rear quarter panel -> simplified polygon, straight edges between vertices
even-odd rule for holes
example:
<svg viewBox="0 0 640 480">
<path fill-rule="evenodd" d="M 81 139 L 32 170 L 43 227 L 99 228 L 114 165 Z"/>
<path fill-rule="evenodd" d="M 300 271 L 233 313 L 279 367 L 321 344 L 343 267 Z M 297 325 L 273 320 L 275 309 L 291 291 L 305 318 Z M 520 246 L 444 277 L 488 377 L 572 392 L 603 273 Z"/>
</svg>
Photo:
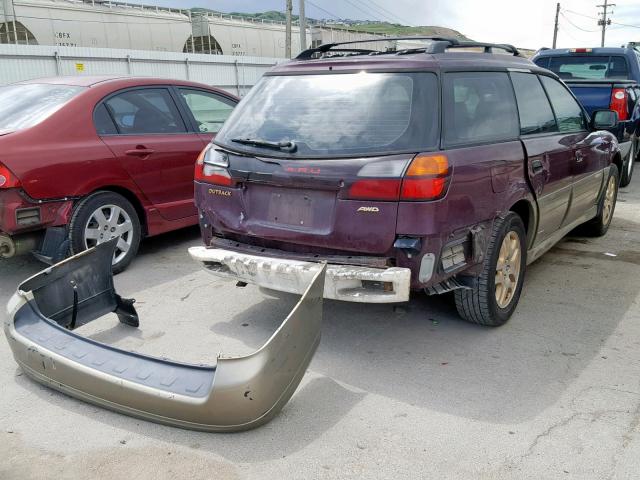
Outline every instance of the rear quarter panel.
<svg viewBox="0 0 640 480">
<path fill-rule="evenodd" d="M 445 198 L 434 202 L 400 202 L 398 216 L 397 233 L 401 235 L 441 235 L 446 238 L 455 231 L 492 218 L 508 209 L 517 201 L 530 195 L 530 191 L 526 178 L 524 151 L 520 141 L 512 141 L 502 143 L 453 149 L 446 151 L 453 173 L 451 183 Z"/>
<path fill-rule="evenodd" d="M 2 159 L 21 180 L 25 192 L 34 199 L 50 199 L 66 197 L 80 197 L 102 186 L 113 185 L 129 189 L 139 196 L 139 192 L 128 175 L 116 160 L 113 154 L 97 135 L 92 118 L 94 105 L 102 96 L 101 89 L 90 89 L 76 97 L 63 108 L 41 123 L 29 129 L 11 134 L 2 138 Z"/>
<path fill-rule="evenodd" d="M 520 141 L 511 141 L 503 143 L 465 147 L 446 151 L 453 173 L 451 183 L 445 198 L 434 202 L 400 202 L 398 214 L 397 235 L 424 237 L 421 255 L 409 257 L 403 254 L 399 255 L 399 264 L 409 267 L 415 272 L 419 270 L 422 255 L 432 253 L 436 260 L 436 266 L 440 265 L 441 250 L 447 243 L 469 238 L 472 229 L 476 230 L 485 245 L 496 217 L 504 213 L 519 200 L 525 199 L 530 203 L 534 221 L 537 210 L 526 178 L 524 150 Z M 444 273 L 439 266 L 428 284 L 436 283 L 456 273 L 477 274 L 481 264 L 481 257 L 476 257 L 458 271 Z M 417 289 L 424 286 L 412 275 L 412 288 Z"/>
</svg>

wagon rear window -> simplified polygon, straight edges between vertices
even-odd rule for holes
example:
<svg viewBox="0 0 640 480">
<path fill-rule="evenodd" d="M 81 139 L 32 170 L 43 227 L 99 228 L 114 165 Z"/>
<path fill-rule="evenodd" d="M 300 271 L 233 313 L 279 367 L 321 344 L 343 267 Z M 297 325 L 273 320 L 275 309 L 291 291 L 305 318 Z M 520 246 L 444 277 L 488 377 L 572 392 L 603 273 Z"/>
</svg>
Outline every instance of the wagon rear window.
<svg viewBox="0 0 640 480">
<path fill-rule="evenodd" d="M 43 121 L 65 105 L 71 99 L 82 91 L 85 87 L 62 85 L 40 84 L 26 84 L 22 85 L 12 85 L 0 87 L 0 131 L 15 131 L 29 128 Z"/>
<path fill-rule="evenodd" d="M 278 156 L 312 157 L 377 154 L 405 151 L 420 151 L 435 148 L 438 137 L 437 83 L 435 75 L 428 73 L 360 73 L 343 74 L 272 76 L 264 77 L 241 103 L 228 120 L 215 142 L 239 150 L 248 150 L 253 153 L 270 154 L 265 149 L 234 143 L 232 139 L 257 139 L 270 142 L 293 141 L 298 149 L 293 153 L 278 152 Z"/>
</svg>

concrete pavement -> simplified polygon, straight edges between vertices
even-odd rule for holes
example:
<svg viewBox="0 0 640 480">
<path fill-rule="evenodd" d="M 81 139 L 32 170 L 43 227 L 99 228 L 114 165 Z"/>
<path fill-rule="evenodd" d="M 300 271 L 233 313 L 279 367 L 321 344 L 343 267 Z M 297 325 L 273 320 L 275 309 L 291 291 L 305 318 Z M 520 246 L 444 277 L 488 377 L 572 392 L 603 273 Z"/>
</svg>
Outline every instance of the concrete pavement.
<svg viewBox="0 0 640 480">
<path fill-rule="evenodd" d="M 281 414 L 263 428 L 238 434 L 199 433 L 145 422 L 80 402 L 29 381 L 15 364 L 5 339 L 0 340 L 0 445 L 0 479 L 56 478 L 219 479 L 344 478 L 621 479 L 638 478 L 640 459 L 640 171 L 629 188 L 622 190 L 611 229 L 604 238 L 569 237 L 528 268 L 524 293 L 515 315 L 506 326 L 492 330 L 459 321 L 449 298 L 417 295 L 406 305 L 360 305 L 326 301 L 322 343 L 301 386 Z M 249 352 L 266 340 L 296 302 L 296 296 L 267 294 L 252 286 L 237 288 L 233 282 L 218 280 L 199 270 L 185 250 L 201 241 L 195 228 L 146 240 L 131 268 L 115 278 L 120 294 L 136 298 L 142 326 L 135 331 L 109 316 L 79 329 L 82 334 L 120 347 L 189 362 L 213 362 L 221 349 L 228 354 Z M 0 263 L 0 304 L 5 305 L 17 284 L 42 266 L 25 256 Z"/>
</svg>

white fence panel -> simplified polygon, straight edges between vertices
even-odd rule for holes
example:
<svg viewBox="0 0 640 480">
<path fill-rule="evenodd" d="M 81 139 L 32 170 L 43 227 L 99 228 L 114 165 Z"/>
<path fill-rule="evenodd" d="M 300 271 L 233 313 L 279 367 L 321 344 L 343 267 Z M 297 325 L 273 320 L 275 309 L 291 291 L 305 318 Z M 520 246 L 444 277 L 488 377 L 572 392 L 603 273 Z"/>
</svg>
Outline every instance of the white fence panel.
<svg viewBox="0 0 640 480">
<path fill-rule="evenodd" d="M 127 75 L 160 77 L 195 81 L 222 88 L 236 94 L 244 95 L 267 70 L 283 59 L 255 57 L 240 57 L 225 55 L 212 55 L 165 52 L 73 47 L 21 45 L 0 44 L 0 85 L 36 78 L 64 75 Z"/>
</svg>

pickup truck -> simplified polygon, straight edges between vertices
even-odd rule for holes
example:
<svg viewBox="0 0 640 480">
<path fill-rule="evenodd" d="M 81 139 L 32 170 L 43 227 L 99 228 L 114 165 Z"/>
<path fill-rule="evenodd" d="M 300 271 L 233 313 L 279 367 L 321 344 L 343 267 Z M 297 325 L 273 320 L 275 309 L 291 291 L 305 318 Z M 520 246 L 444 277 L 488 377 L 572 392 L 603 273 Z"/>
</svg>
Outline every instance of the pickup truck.
<svg viewBox="0 0 640 480">
<path fill-rule="evenodd" d="M 541 49 L 532 59 L 534 63 L 555 73 L 566 83 L 591 116 L 595 110 L 608 109 L 617 111 L 620 122 L 617 127 L 610 130 L 617 138 L 624 161 L 623 170 L 620 174 L 620 186 L 625 187 L 630 183 L 634 164 L 640 153 L 640 47 L 631 43 L 625 48 L 583 48 L 561 49 Z"/>
</svg>

